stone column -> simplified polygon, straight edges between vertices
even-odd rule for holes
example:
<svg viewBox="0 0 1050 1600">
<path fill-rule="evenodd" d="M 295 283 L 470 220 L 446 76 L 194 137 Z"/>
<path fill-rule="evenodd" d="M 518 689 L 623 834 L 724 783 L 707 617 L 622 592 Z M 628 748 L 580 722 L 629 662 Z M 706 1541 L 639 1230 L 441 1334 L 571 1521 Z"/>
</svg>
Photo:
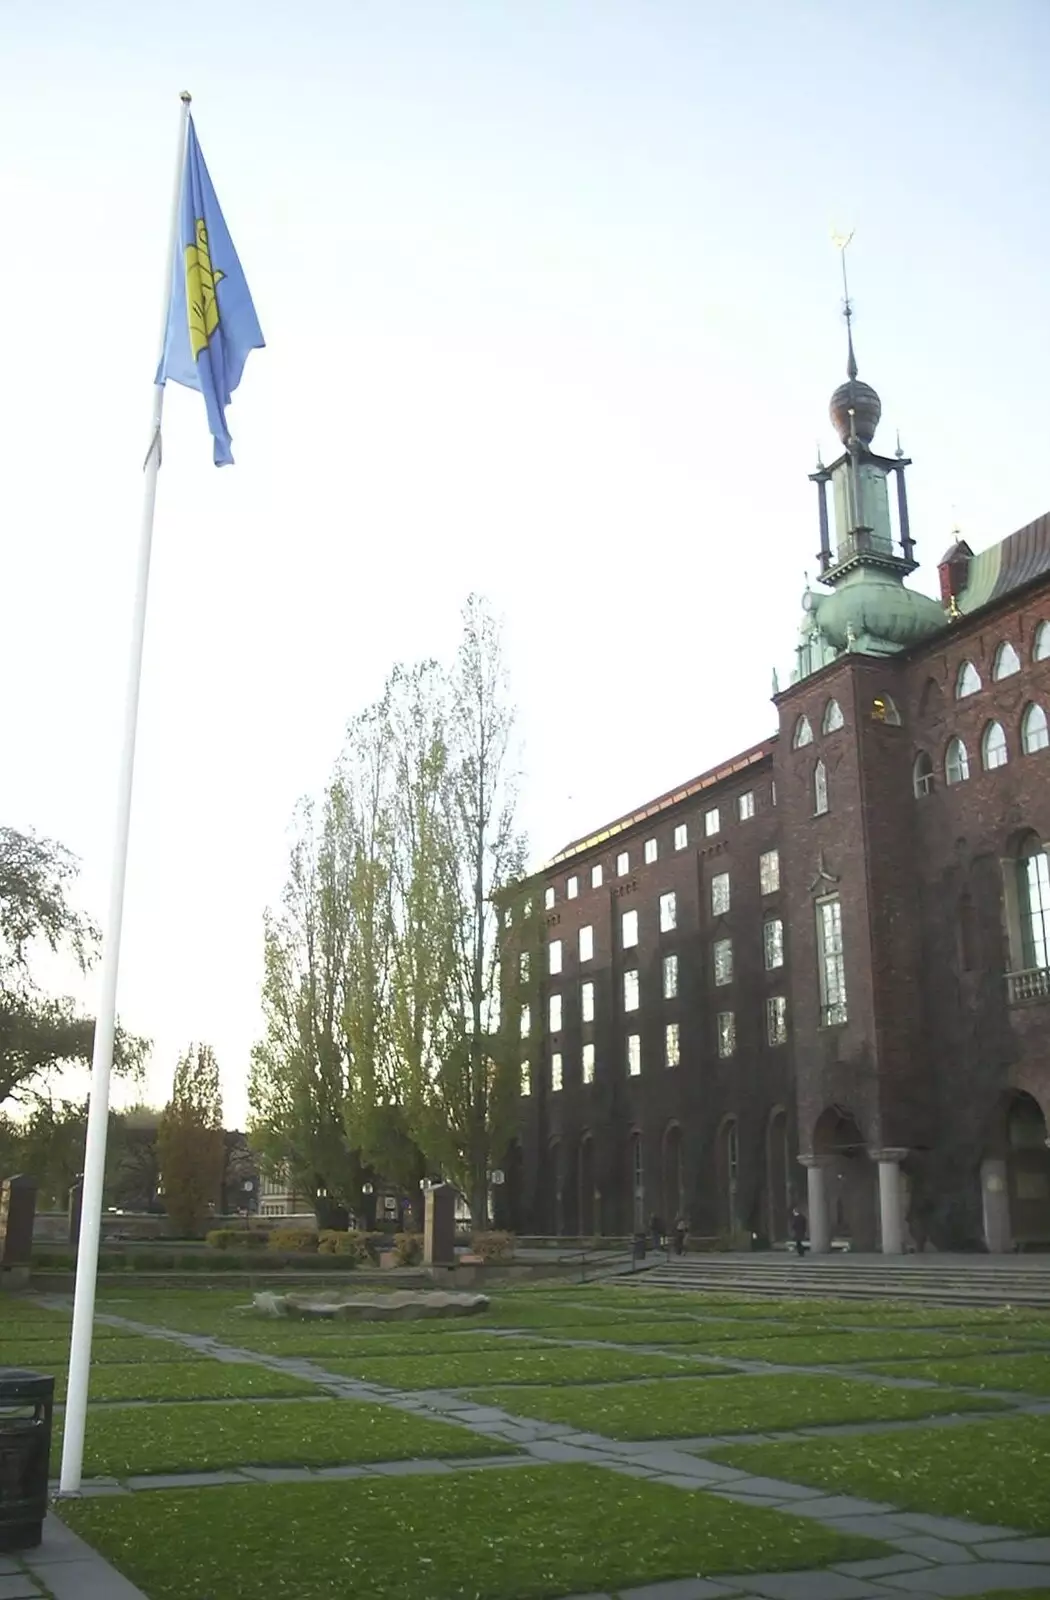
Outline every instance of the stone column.
<svg viewBox="0 0 1050 1600">
<path fill-rule="evenodd" d="M 825 1180 L 826 1158 L 813 1155 L 805 1155 L 798 1158 L 807 1171 L 808 1219 L 810 1250 L 811 1255 L 830 1253 L 830 1235 Z"/>
<path fill-rule="evenodd" d="M 985 1243 L 989 1253 L 1011 1253 L 1012 1246 L 1007 1169 L 1006 1160 L 997 1158 L 986 1158 L 981 1165 L 981 1185 Z"/>
<path fill-rule="evenodd" d="M 908 1153 L 906 1148 L 893 1148 L 870 1152 L 878 1164 L 881 1234 L 881 1249 L 883 1254 L 898 1255 L 903 1254 L 903 1214 L 900 1163 Z"/>
</svg>

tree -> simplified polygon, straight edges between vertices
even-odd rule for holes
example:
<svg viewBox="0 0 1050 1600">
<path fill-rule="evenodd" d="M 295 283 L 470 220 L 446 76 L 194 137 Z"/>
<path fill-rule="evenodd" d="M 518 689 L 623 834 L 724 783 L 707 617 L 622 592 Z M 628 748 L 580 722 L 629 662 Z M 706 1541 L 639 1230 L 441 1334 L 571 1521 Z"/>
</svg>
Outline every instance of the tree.
<svg viewBox="0 0 1050 1600">
<path fill-rule="evenodd" d="M 161 1117 L 156 1143 L 167 1213 L 181 1236 L 198 1235 L 209 1213 L 220 1201 L 225 1158 L 219 1067 L 210 1045 L 192 1045 L 180 1058 L 174 1073 L 172 1096 Z"/>
<path fill-rule="evenodd" d="M 68 895 L 78 869 L 74 857 L 56 842 L 0 827 L 0 1105 L 40 1087 L 52 1070 L 77 1063 L 90 1063 L 93 1046 L 94 1020 L 81 1014 L 72 999 L 46 995 L 33 976 L 33 962 L 45 954 L 72 956 L 82 970 L 87 970 L 96 952 L 97 932 L 88 918 L 73 908 Z M 116 1070 L 138 1071 L 148 1047 L 146 1041 L 130 1037 L 118 1028 L 113 1050 Z"/>
</svg>

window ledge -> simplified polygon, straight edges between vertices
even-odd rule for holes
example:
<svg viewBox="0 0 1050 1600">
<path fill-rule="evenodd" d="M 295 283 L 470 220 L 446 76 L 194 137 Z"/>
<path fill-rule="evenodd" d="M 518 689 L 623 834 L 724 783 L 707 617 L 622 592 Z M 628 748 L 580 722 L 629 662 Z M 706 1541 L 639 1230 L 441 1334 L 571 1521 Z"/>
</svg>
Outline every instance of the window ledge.
<svg viewBox="0 0 1050 1600">
<path fill-rule="evenodd" d="M 842 1003 L 828 1006 L 821 1006 L 820 1011 L 820 1027 L 825 1028 L 845 1026 L 848 1020 L 846 1008 Z"/>
<path fill-rule="evenodd" d="M 1008 1004 L 1014 1005 L 1050 1001 L 1050 968 L 1036 968 L 1005 974 Z"/>
</svg>

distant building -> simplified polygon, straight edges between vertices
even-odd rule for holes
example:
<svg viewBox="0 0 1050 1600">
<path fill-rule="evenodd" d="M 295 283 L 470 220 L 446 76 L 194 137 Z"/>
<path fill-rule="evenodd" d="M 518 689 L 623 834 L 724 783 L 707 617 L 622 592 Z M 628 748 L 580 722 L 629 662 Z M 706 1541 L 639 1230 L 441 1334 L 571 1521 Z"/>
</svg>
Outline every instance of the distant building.
<svg viewBox="0 0 1050 1600">
<path fill-rule="evenodd" d="M 260 1191 L 258 1214 L 265 1217 L 296 1215 L 312 1212 L 313 1206 L 304 1196 L 296 1191 L 289 1173 L 285 1170 L 280 1175 L 273 1177 L 263 1175 L 260 1179 Z"/>
</svg>

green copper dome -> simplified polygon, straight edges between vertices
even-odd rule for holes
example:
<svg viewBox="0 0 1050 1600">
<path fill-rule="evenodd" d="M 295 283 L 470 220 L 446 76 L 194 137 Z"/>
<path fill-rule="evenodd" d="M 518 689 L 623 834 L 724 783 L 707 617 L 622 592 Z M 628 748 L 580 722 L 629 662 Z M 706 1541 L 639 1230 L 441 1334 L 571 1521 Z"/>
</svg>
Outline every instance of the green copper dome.
<svg viewBox="0 0 1050 1600">
<path fill-rule="evenodd" d="M 895 573 L 864 567 L 847 574 L 830 595 L 816 599 L 815 618 L 821 631 L 832 645 L 841 650 L 850 646 L 862 652 L 874 654 L 895 654 L 944 629 L 947 623 L 945 613 L 936 601 L 916 591 L 906 588 Z"/>
</svg>

